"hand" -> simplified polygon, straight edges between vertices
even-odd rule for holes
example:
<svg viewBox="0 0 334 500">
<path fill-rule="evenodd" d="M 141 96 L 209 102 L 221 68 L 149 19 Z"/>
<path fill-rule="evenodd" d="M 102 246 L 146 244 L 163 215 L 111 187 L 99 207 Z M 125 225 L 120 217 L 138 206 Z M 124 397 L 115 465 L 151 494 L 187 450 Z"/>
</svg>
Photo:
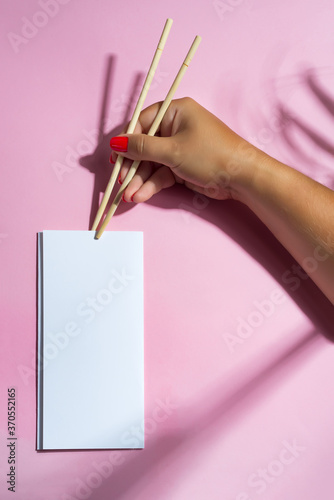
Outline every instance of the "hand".
<svg viewBox="0 0 334 500">
<path fill-rule="evenodd" d="M 123 194 L 125 201 L 144 202 L 162 189 L 179 182 L 196 191 L 217 199 L 233 198 L 246 204 L 272 232 L 276 237 L 295 258 L 305 271 L 311 275 L 314 281 L 334 305 L 334 218 L 334 192 L 294 169 L 272 158 L 259 150 L 237 135 L 216 117 L 191 99 L 187 98 L 173 101 L 167 111 L 159 129 L 160 137 L 151 137 L 146 135 L 159 109 L 158 103 L 151 106 L 142 112 L 134 134 L 117 137 L 111 140 L 112 147 L 124 146 L 118 149 L 122 155 L 133 160 L 144 160 Z M 125 178 L 130 163 L 127 159 L 121 171 L 121 181 Z"/>
<path fill-rule="evenodd" d="M 189 97 L 172 101 L 163 119 L 156 136 L 152 137 L 146 135 L 157 113 L 161 103 L 154 104 L 144 110 L 140 115 L 134 134 L 122 135 L 128 139 L 122 139 L 123 148 L 117 150 L 126 158 L 132 160 L 143 160 L 124 193 L 124 201 L 144 202 L 163 189 L 181 182 L 191 189 L 216 199 L 239 198 L 238 186 L 251 183 L 254 173 L 254 156 L 264 154 L 236 134 L 215 116 Z M 120 175 L 120 182 L 124 180 L 132 161 L 124 160 Z M 110 141 L 114 145 L 119 140 L 118 136 Z M 114 162 L 118 153 L 114 151 L 112 155 Z M 124 145 L 127 141 L 125 152 Z"/>
</svg>

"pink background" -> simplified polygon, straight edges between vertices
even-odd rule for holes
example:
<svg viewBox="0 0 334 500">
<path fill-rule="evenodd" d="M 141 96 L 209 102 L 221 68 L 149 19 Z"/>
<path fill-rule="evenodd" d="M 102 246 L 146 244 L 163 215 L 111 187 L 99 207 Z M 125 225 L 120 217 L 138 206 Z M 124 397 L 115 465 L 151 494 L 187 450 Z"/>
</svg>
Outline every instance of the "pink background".
<svg viewBox="0 0 334 500">
<path fill-rule="evenodd" d="M 334 495 L 334 456 L 333 309 L 307 278 L 297 276 L 294 261 L 255 218 L 242 205 L 204 200 L 180 187 L 169 189 L 144 205 L 123 204 L 109 230 L 143 230 L 145 245 L 145 451 L 36 452 L 36 385 L 34 364 L 36 344 L 36 232 L 47 229 L 88 229 L 89 220 L 108 177 L 108 137 L 129 118 L 143 75 L 147 70 L 167 16 L 175 20 L 146 104 L 162 100 L 195 34 L 204 38 L 176 96 L 189 95 L 219 116 L 238 133 L 276 157 L 333 187 L 334 45 L 333 19 L 334 7 L 332 0 L 234 0 L 181 2 L 177 0 L 107 1 L 49 0 L 17 2 L 2 1 L 1 83 L 2 151 L 0 247 L 1 263 L 1 395 L 0 498 L 13 498 L 6 485 L 7 461 L 7 387 L 17 387 L 17 500 L 129 499 L 296 500 L 331 500 Z M 97 132 L 104 120 L 102 145 L 97 147 Z M 104 402 L 96 401 L 96 424 Z"/>
</svg>

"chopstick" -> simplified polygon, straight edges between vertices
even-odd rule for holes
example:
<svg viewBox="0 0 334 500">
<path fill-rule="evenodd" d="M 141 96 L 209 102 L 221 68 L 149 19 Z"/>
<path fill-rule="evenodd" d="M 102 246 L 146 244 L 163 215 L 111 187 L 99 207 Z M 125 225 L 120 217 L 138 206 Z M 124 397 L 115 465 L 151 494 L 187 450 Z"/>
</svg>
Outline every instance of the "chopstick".
<svg viewBox="0 0 334 500">
<path fill-rule="evenodd" d="M 196 36 L 191 46 L 169 91 L 156 116 L 149 130 L 148 135 L 154 136 L 162 120 L 183 77 L 198 47 L 201 40 L 201 36 Z M 99 239 L 103 233 L 116 210 L 122 198 L 124 191 L 135 174 L 140 162 L 138 160 L 133 162 L 119 190 L 116 195 L 114 200 L 100 228 L 95 237 Z"/>
<path fill-rule="evenodd" d="M 146 97 L 152 81 L 161 56 L 163 50 L 173 22 L 169 17 L 166 22 L 153 58 L 137 103 L 128 127 L 126 133 L 133 133 L 136 125 Z M 107 205 L 114 186 L 123 162 L 124 156 L 118 155 L 109 181 L 107 186 L 101 203 L 92 226 L 92 230 L 96 230 Z"/>
</svg>

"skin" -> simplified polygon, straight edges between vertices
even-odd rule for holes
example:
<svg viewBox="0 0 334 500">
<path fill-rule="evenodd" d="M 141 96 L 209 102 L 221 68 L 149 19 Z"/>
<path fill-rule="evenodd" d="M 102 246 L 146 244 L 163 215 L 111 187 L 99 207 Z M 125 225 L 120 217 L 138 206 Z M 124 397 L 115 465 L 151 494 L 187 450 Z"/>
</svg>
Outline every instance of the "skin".
<svg viewBox="0 0 334 500">
<path fill-rule="evenodd" d="M 124 200 L 138 203 L 146 201 L 161 190 L 180 182 L 193 190 L 219 200 L 232 199 L 237 200 L 250 208 L 292 255 L 334 305 L 334 192 L 303 174 L 269 156 L 240 137 L 215 116 L 189 97 L 172 101 L 155 138 L 146 135 L 161 103 L 157 103 L 145 109 L 141 114 L 134 134 L 128 135 L 124 134 L 128 139 L 127 151 L 120 153 L 126 158 L 133 160 L 143 160 L 124 194 Z M 120 181 L 124 180 L 131 161 L 125 160 L 120 175 Z M 112 158 L 116 160 L 116 153 L 112 152 Z"/>
</svg>

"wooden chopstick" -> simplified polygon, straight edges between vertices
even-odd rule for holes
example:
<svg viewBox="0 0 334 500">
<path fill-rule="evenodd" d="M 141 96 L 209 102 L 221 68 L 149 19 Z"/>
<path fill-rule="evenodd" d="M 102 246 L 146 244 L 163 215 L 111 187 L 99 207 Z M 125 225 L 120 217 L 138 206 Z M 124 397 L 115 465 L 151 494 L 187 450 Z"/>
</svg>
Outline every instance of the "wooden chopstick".
<svg viewBox="0 0 334 500">
<path fill-rule="evenodd" d="M 163 50 L 173 22 L 169 17 L 166 22 L 157 47 L 155 52 L 141 92 L 130 122 L 127 129 L 127 133 L 133 133 L 136 125 L 146 97 L 152 81 L 161 56 Z M 92 230 L 96 230 L 99 223 L 103 215 L 122 165 L 124 157 L 120 155 L 118 155 L 109 181 L 107 186 L 101 203 L 92 226 Z"/>
<path fill-rule="evenodd" d="M 169 91 L 156 116 L 149 130 L 148 135 L 154 136 L 162 120 L 183 77 L 198 47 L 201 40 L 201 36 L 196 36 L 178 73 Z M 99 230 L 96 235 L 96 239 L 100 238 L 111 218 L 115 212 L 122 198 L 124 191 L 135 174 L 140 162 L 141 161 L 134 161 L 131 166 L 119 190 L 116 195 L 114 200 Z"/>
</svg>

